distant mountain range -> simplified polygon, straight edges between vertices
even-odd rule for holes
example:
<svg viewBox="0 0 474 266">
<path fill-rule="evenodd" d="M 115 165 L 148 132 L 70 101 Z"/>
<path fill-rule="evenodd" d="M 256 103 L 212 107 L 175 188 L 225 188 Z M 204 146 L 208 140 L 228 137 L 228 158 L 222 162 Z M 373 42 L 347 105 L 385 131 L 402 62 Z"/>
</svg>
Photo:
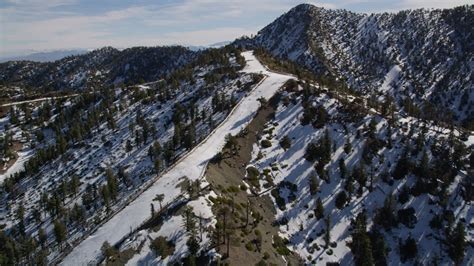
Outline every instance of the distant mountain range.
<svg viewBox="0 0 474 266">
<path fill-rule="evenodd" d="M 50 62 L 58 60 L 68 56 L 85 54 L 89 51 L 85 49 L 75 49 L 71 50 L 59 50 L 40 52 L 36 52 L 24 55 L 10 56 L 6 56 L 0 57 L 0 63 L 11 61 L 25 61 L 46 62 Z"/>
<path fill-rule="evenodd" d="M 64 50 L 55 50 L 51 51 L 35 52 L 27 53 L 20 55 L 0 56 L 0 63 L 4 63 L 10 61 L 23 61 L 46 62 L 51 62 L 59 60 L 69 56 L 72 56 L 85 54 L 91 51 L 90 49 L 66 49 Z M 211 48 L 219 48 L 223 46 L 227 45 L 231 43 L 231 41 L 223 41 L 207 45 L 197 46 L 194 45 L 186 46 L 189 49 L 193 51 L 197 51 L 206 49 Z"/>
</svg>

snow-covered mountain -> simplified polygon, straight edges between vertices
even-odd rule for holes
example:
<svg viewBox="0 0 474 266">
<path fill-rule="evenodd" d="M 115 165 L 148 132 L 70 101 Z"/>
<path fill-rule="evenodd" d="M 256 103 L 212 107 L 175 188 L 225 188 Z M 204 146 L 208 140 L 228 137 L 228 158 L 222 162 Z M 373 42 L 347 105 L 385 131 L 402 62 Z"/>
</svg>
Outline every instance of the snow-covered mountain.
<svg viewBox="0 0 474 266">
<path fill-rule="evenodd" d="M 309 69 L 318 75 L 330 75 L 345 81 L 347 86 L 361 93 L 377 97 L 388 94 L 394 97 L 400 106 L 411 109 L 413 103 L 422 118 L 434 118 L 449 121 L 453 120 L 472 128 L 474 119 L 474 86 L 473 82 L 474 60 L 474 6 L 463 6 L 451 9 L 439 10 L 428 10 L 424 9 L 401 11 L 397 13 L 359 14 L 344 10 L 331 10 L 307 4 L 302 4 L 292 9 L 261 30 L 253 39 L 243 38 L 234 43 L 240 46 L 253 47 L 261 47 L 280 59 L 288 59 Z"/>
<path fill-rule="evenodd" d="M 289 246 L 309 264 L 316 265 L 331 263 L 347 265 L 448 265 L 454 261 L 453 250 L 457 249 L 454 226 L 468 227 L 467 244 L 474 240 L 472 233 L 474 209 L 470 207 L 473 165 L 467 166 L 468 153 L 473 154 L 474 134 L 461 131 L 452 131 L 412 117 L 387 116 L 376 110 L 365 108 L 357 97 L 331 92 L 331 87 L 324 87 L 319 84 L 294 83 L 275 97 L 275 114 L 273 119 L 268 120 L 259 140 L 254 146 L 248 167 L 259 173 L 246 181 L 258 191 L 271 190 L 272 199 L 277 209 L 276 219 L 283 237 L 288 239 Z M 456 262 L 471 265 L 474 249 L 468 245 L 465 259 Z M 407 244 L 414 239 L 417 244 L 408 248 Z M 359 231 L 362 224 L 365 231 Z"/>
<path fill-rule="evenodd" d="M 4 241 L 29 241 L 34 238 L 17 239 L 20 235 L 37 236 L 44 233 L 46 238 L 42 240 L 43 246 L 48 247 L 50 261 L 59 258 L 64 250 L 54 248 L 54 233 L 52 229 L 55 221 L 63 221 L 69 232 L 67 239 L 72 243 L 93 232 L 101 220 L 120 210 L 138 195 L 156 181 L 156 177 L 165 172 L 188 151 L 209 135 L 211 131 L 225 119 L 233 106 L 248 93 L 249 89 L 263 77 L 257 74 L 237 72 L 245 62 L 236 49 L 229 47 L 218 50 L 208 50 L 197 56 L 195 61 L 164 79 L 144 85 L 113 88 L 105 86 L 94 92 L 86 92 L 68 99 L 52 99 L 39 102 L 33 101 L 10 107 L 9 115 L 1 117 L 0 128 L 2 143 L 0 167 L 0 220 L 1 228 L 11 233 Z M 0 245 L 0 265 L 23 261 L 23 254 L 4 253 L 4 246 Z M 49 213 L 39 205 L 50 201 L 61 198 Z M 22 213 L 19 225 L 15 220 L 17 210 Z M 66 215 L 72 208 L 75 212 L 74 217 Z M 104 53 L 116 53 L 115 50 L 105 49 Z M 59 185 L 66 189 L 59 192 Z M 99 199 L 100 195 L 105 196 L 104 201 Z M 0 238 L 6 237 L 0 230 Z M 150 213 L 147 207 L 145 218 Z M 5 167 L 11 171 L 4 171 Z"/>
<path fill-rule="evenodd" d="M 115 265 L 301 265 L 472 265 L 474 254 L 474 133 L 470 128 L 474 109 L 473 72 L 472 6 L 443 10 L 419 10 L 369 15 L 340 10 L 329 10 L 305 4 L 294 8 L 263 29 L 253 38 L 243 38 L 223 47 L 195 51 L 182 47 L 141 47 L 119 50 L 109 47 L 47 63 L 16 61 L 0 65 L 0 265 L 47 264 L 76 265 L 94 264 Z"/>
<path fill-rule="evenodd" d="M 70 90 L 92 88 L 97 84 L 104 85 L 134 84 L 153 81 L 164 77 L 180 67 L 190 62 L 196 57 L 196 53 L 178 45 L 169 47 L 137 47 L 120 50 L 110 47 L 105 47 L 79 56 L 70 56 L 54 62 L 45 63 L 26 61 L 12 61 L 0 64 L 0 81 L 11 86 L 31 87 L 37 90 L 49 91 L 54 90 Z"/>
</svg>

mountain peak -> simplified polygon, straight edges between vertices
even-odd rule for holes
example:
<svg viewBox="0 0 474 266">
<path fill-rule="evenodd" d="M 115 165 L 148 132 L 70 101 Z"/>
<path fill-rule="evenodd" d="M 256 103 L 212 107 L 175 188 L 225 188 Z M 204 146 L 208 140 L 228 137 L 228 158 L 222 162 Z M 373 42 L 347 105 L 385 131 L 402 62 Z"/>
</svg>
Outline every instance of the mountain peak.
<svg viewBox="0 0 474 266">
<path fill-rule="evenodd" d="M 316 6 L 312 4 L 306 3 L 301 3 L 303 4 L 299 4 L 292 8 L 290 11 L 293 10 L 308 10 L 312 8 L 315 8 Z"/>
<path fill-rule="evenodd" d="M 470 25 L 474 24 L 472 17 L 472 7 L 468 6 L 442 10 L 429 10 L 423 9 L 402 11 L 395 13 L 368 14 L 356 13 L 345 10 L 336 10 L 326 9 L 309 4 L 299 4 L 264 28 L 252 39 L 241 40 L 245 47 L 262 48 L 278 58 L 292 61 L 307 68 L 317 75 L 325 75 L 329 73 L 341 80 L 345 80 L 349 88 L 365 93 L 388 93 L 402 101 L 412 97 L 421 109 L 426 101 L 432 102 L 438 110 L 450 110 L 451 114 L 447 115 L 446 121 L 457 121 L 466 125 L 474 122 L 473 111 L 460 105 L 468 101 L 473 80 L 464 78 L 470 76 L 471 67 L 466 58 L 472 58 L 472 37 Z M 446 99 L 447 88 L 452 91 Z M 445 76 L 438 80 L 436 76 Z M 461 92 L 455 92 L 459 87 Z"/>
</svg>

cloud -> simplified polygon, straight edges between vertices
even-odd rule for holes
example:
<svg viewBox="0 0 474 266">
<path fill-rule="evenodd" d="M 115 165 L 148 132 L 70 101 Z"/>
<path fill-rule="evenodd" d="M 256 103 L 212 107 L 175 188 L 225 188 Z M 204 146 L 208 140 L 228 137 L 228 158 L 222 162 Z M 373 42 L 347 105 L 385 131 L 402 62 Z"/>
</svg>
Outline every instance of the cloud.
<svg viewBox="0 0 474 266">
<path fill-rule="evenodd" d="M 450 1 L 444 0 L 401 0 L 398 5 L 400 9 L 405 9 L 426 8 L 447 8 L 469 4 L 474 4 L 472 0 L 465 1 L 467 0 L 448 0 Z"/>
<path fill-rule="evenodd" d="M 0 54 L 4 55 L 16 50 L 44 50 L 70 48 L 95 48 L 105 45 L 124 47 L 135 45 L 155 45 L 172 44 L 203 45 L 220 41 L 231 40 L 244 34 L 249 36 L 300 2 L 292 0 L 183 0 L 164 3 L 159 1 L 154 2 L 134 1 L 130 4 L 124 3 L 125 0 L 114 0 L 117 7 L 111 8 L 100 1 L 95 2 L 96 6 L 91 7 L 89 2 L 84 3 L 80 0 L 5 0 L 0 6 Z M 385 0 L 338 0 L 334 1 L 324 0 L 310 0 L 305 2 L 327 8 L 343 8 L 356 9 L 360 7 L 369 11 L 378 11 L 382 7 L 386 11 L 423 7 L 447 7 L 464 4 L 467 0 L 403 0 L 396 2 Z"/>
<path fill-rule="evenodd" d="M 189 43 L 195 45 L 207 45 L 225 40 L 232 40 L 239 37 L 245 35 L 249 36 L 256 33 L 256 29 L 249 29 L 237 27 L 220 27 L 212 29 L 181 32 L 175 32 L 164 35 L 164 43 L 180 43 L 181 40 L 185 39 Z"/>
<path fill-rule="evenodd" d="M 210 0 L 188 0 L 181 4 L 133 6 L 121 9 L 111 10 L 95 15 L 86 15 L 71 13 L 62 13 L 65 11 L 52 12 L 46 9 L 38 13 L 37 6 L 40 1 L 34 0 L 11 0 L 16 5 L 24 6 L 31 5 L 26 9 L 10 6 L 6 8 L 0 9 L 0 16 L 7 18 L 1 23 L 0 44 L 0 53 L 4 54 L 15 50 L 36 49 L 40 50 L 65 48 L 96 47 L 107 45 L 122 47 L 133 45 L 158 45 L 171 44 L 202 45 L 227 40 L 231 40 L 242 35 L 249 35 L 257 31 L 257 27 L 252 28 L 228 25 L 216 22 L 233 18 L 239 20 L 243 13 L 258 12 L 251 5 L 251 1 L 229 1 L 224 4 L 220 1 Z M 51 6 L 58 6 L 72 4 L 73 0 L 55 0 L 47 4 Z M 129 27 L 137 29 L 130 31 L 120 29 Z M 263 1 L 257 8 L 265 9 Z M 279 9 L 288 7 L 280 5 Z"/>
<path fill-rule="evenodd" d="M 10 4 L 15 6 L 25 8 L 23 7 L 42 8 L 48 8 L 61 6 L 75 4 L 73 3 L 77 3 L 77 0 L 6 0 L 6 2 Z"/>
</svg>

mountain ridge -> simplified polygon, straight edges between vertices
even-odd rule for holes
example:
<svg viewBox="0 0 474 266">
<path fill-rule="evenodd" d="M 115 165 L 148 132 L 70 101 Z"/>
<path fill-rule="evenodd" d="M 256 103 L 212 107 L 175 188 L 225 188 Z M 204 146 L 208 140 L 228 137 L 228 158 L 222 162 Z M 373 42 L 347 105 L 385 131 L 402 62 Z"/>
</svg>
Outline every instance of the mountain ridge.
<svg viewBox="0 0 474 266">
<path fill-rule="evenodd" d="M 449 9 L 437 9 L 431 10 L 421 9 L 400 11 L 396 13 L 362 14 L 340 9 L 334 10 L 317 7 L 310 4 L 302 4 L 293 8 L 259 31 L 255 37 L 238 39 L 233 44 L 239 47 L 263 48 L 275 57 L 292 61 L 309 69 L 317 75 L 332 75 L 342 80 L 353 90 L 381 99 L 388 95 L 394 98 L 397 104 L 407 110 L 409 105 L 415 105 L 420 113 L 425 108 L 437 108 L 436 114 L 443 114 L 445 121 L 454 121 L 469 128 L 473 126 L 474 112 L 472 106 L 474 102 L 473 70 L 472 63 L 474 59 L 474 36 L 469 29 L 474 27 L 474 6 L 465 6 Z M 428 102 L 433 106 L 426 106 Z M 451 114 L 446 114 L 447 109 Z"/>
<path fill-rule="evenodd" d="M 0 81 L 8 85 L 30 87 L 42 90 L 75 90 L 90 87 L 95 83 L 104 83 L 111 85 L 122 83 L 129 85 L 157 80 L 190 62 L 196 57 L 197 53 L 181 46 L 134 47 L 121 50 L 108 46 L 81 55 L 71 56 L 52 62 L 12 61 L 0 64 Z"/>
</svg>

